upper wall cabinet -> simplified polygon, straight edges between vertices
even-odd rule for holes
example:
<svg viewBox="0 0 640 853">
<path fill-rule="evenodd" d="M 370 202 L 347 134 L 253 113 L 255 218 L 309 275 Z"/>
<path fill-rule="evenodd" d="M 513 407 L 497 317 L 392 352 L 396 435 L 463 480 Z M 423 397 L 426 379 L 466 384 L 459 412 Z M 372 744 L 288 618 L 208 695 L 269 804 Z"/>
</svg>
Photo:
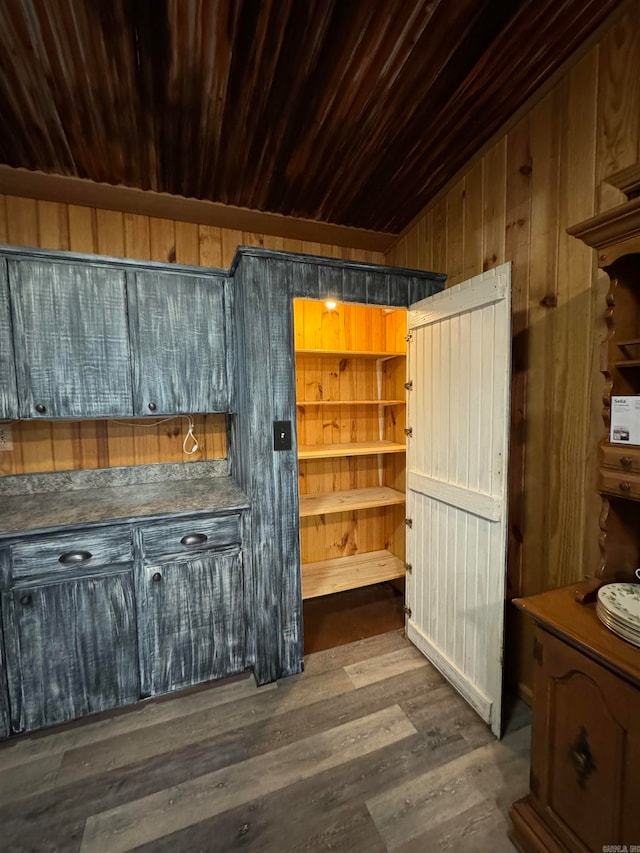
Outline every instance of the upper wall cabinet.
<svg viewBox="0 0 640 853">
<path fill-rule="evenodd" d="M 133 360 L 134 413 L 138 415 L 227 411 L 228 395 L 226 374 L 224 280 L 176 272 L 162 273 L 152 270 L 129 273 L 128 291 Z"/>
<path fill-rule="evenodd" d="M 0 259 L 0 419 L 14 419 L 18 417 L 18 401 L 16 383 L 15 365 L 9 304 L 9 297 L 7 271 L 7 265 L 5 259 Z"/>
<path fill-rule="evenodd" d="M 53 262 L 49 260 L 11 260 L 9 264 L 9 279 L 12 298 L 15 350 L 21 356 L 16 360 L 19 400 L 19 416 L 23 418 L 52 418 L 129 416 L 133 415 L 129 342 L 124 271 L 92 264 Z"/>
</svg>

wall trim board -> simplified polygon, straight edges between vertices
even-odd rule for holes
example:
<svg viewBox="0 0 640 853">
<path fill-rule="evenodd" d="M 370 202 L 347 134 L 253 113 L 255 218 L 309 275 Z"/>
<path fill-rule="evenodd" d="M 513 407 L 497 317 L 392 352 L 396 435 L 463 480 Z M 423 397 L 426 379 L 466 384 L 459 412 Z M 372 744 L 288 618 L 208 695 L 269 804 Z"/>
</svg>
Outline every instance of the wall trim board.
<svg viewBox="0 0 640 853">
<path fill-rule="evenodd" d="M 498 141 L 506 136 L 559 82 L 600 40 L 605 33 L 636 4 L 638 0 L 624 0 L 563 63 L 533 93 L 513 114 L 460 168 L 456 173 L 433 197 L 428 203 L 403 229 L 399 234 L 393 236 L 392 241 L 385 252 L 390 252 L 404 237 L 412 231 L 439 202 L 449 194 L 452 189 L 469 171 Z"/>
<path fill-rule="evenodd" d="M 241 231 L 268 234 L 273 236 L 384 253 L 390 249 L 398 235 L 392 233 L 372 231 L 313 220 L 287 216 L 136 188 L 95 182 L 86 179 L 52 174 L 0 165 L 0 193 L 48 201 L 143 215 Z"/>
</svg>

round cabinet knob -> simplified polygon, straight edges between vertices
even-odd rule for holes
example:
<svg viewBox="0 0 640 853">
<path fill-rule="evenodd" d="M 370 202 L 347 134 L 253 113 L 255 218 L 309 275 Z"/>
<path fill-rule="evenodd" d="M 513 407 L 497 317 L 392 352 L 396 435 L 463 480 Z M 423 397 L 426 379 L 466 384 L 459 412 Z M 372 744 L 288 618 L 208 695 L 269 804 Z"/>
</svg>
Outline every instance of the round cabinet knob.
<svg viewBox="0 0 640 853">
<path fill-rule="evenodd" d="M 619 483 L 619 489 L 624 492 L 629 492 L 631 489 L 631 483 L 624 481 L 626 482 L 623 482 Z"/>
<path fill-rule="evenodd" d="M 619 459 L 621 466 L 626 467 L 630 467 L 632 463 L 632 458 L 628 456 L 624 456 Z"/>
<path fill-rule="evenodd" d="M 151 411 L 155 411 L 157 407 L 157 406 L 154 402 L 150 402 L 148 405 L 149 410 Z"/>
<path fill-rule="evenodd" d="M 153 574 L 152 578 L 153 582 L 159 583 L 162 579 L 162 576 L 160 572 L 157 572 Z"/>
<path fill-rule="evenodd" d="M 30 606 L 32 603 L 32 595 L 27 593 L 27 594 L 22 595 L 20 598 L 20 603 L 24 606 Z"/>
<path fill-rule="evenodd" d="M 46 406 L 42 404 L 35 404 L 35 409 L 37 413 L 42 414 L 46 412 Z"/>
</svg>

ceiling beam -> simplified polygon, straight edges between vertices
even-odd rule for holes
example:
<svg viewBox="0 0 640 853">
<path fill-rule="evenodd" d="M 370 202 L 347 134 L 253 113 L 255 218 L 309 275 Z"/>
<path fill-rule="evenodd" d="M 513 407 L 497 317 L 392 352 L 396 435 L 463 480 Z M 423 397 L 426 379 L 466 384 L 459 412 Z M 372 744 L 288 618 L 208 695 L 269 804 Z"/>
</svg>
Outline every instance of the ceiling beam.
<svg viewBox="0 0 640 853">
<path fill-rule="evenodd" d="M 286 216 L 207 201 L 129 187 L 95 182 L 80 178 L 57 175 L 0 165 L 0 193 L 49 201 L 138 214 L 273 236 L 385 253 L 396 240 L 397 234 L 344 226 L 308 219 Z"/>
</svg>

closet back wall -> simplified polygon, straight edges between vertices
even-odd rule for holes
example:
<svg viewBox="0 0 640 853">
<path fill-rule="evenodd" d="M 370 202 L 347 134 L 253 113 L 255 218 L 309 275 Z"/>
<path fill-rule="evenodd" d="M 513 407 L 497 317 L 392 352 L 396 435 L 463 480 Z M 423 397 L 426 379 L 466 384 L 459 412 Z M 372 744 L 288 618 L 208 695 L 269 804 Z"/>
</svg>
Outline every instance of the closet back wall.
<svg viewBox="0 0 640 853">
<path fill-rule="evenodd" d="M 146 216 L 11 196 L 0 195 L 0 241 L 7 244 L 228 269 L 238 244 L 332 256 L 346 259 L 384 262 L 383 254 L 359 250 Z M 186 420 L 173 419 L 154 428 L 138 428 L 140 421 L 18 422 L 13 424 L 13 450 L 0 452 L 0 475 L 59 470 L 97 468 L 221 458 L 226 457 L 226 428 L 224 415 L 194 415 L 195 431 L 201 448 L 192 456 L 186 456 L 182 449 Z"/>
</svg>

